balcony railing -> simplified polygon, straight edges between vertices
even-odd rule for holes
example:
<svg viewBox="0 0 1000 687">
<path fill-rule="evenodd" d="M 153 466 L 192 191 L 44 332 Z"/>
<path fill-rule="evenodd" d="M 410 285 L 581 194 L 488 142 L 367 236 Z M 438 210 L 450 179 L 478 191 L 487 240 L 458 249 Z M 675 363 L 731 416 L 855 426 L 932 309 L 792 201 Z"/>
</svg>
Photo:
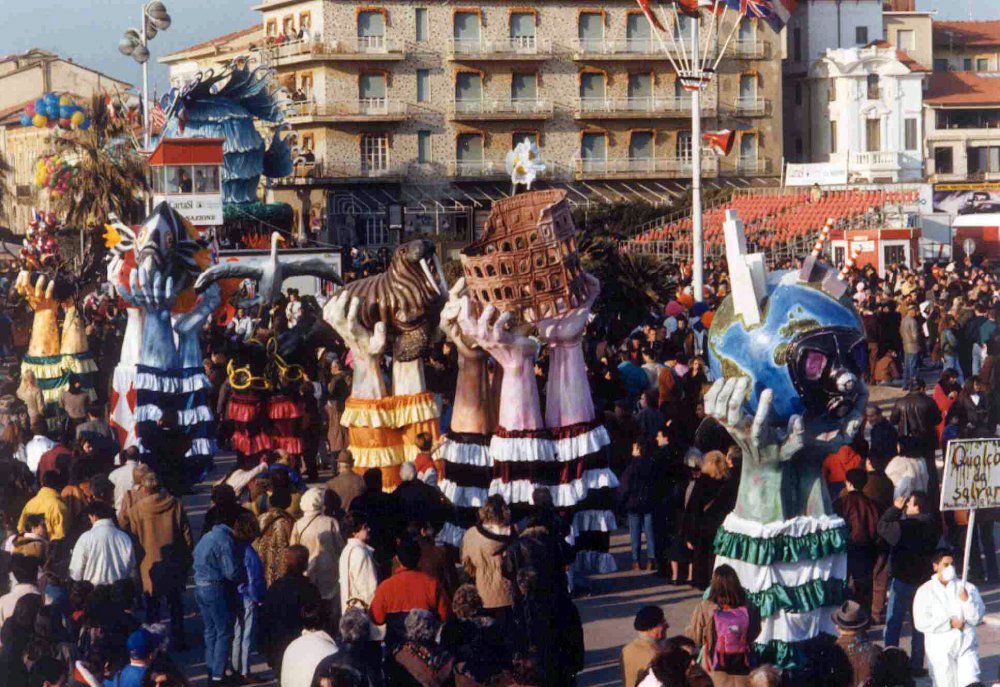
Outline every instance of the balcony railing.
<svg viewBox="0 0 1000 687">
<path fill-rule="evenodd" d="M 305 56 L 335 59 L 361 55 L 375 57 L 392 57 L 401 59 L 404 47 L 403 43 L 384 36 L 369 36 L 352 39 L 327 41 L 317 38 L 306 40 L 296 40 L 268 45 L 261 49 L 266 60 L 273 61 L 289 60 Z"/>
<path fill-rule="evenodd" d="M 578 102 L 578 116 L 596 115 L 639 116 L 683 117 L 691 115 L 691 96 L 685 96 L 622 98 L 580 98 Z M 715 102 L 707 98 L 702 98 L 702 113 L 708 113 L 715 110 Z"/>
<path fill-rule="evenodd" d="M 726 56 L 737 59 L 762 59 L 767 57 L 769 44 L 765 42 L 756 40 L 736 40 L 729 44 L 726 54 Z"/>
<path fill-rule="evenodd" d="M 360 161 L 327 161 L 308 163 L 302 163 L 295 165 L 292 176 L 277 180 L 278 185 L 306 184 L 327 179 L 378 178 L 401 178 L 406 176 L 407 169 L 406 165 L 394 165 L 387 163 L 374 164 Z"/>
<path fill-rule="evenodd" d="M 876 152 L 869 152 L 851 153 L 850 160 L 850 168 L 853 170 L 893 171 L 901 169 L 901 155 L 897 152 L 888 152 L 878 151 Z"/>
<path fill-rule="evenodd" d="M 676 52 L 669 38 L 665 40 L 666 50 L 656 38 L 645 38 L 617 40 L 581 38 L 577 40 L 576 49 L 576 56 L 600 56 L 612 59 L 633 59 L 637 57 L 669 59 L 670 54 Z M 686 49 L 690 52 L 691 40 L 688 36 L 685 43 Z M 707 41 L 702 46 L 702 50 L 709 50 Z"/>
<path fill-rule="evenodd" d="M 451 39 L 450 44 L 450 52 L 452 56 L 507 58 L 515 59 L 522 58 L 544 57 L 552 54 L 553 50 L 552 43 L 547 40 L 542 40 L 532 36 L 523 36 L 498 39 Z"/>
<path fill-rule="evenodd" d="M 311 101 L 301 101 L 293 102 L 295 114 L 289 116 L 296 117 L 335 118 L 339 117 L 380 118 L 401 118 L 405 116 L 407 111 L 406 103 L 391 100 L 385 97 L 368 97 L 351 101 L 328 103 L 318 103 Z"/>
<path fill-rule="evenodd" d="M 763 98 L 753 97 L 738 97 L 734 104 L 734 114 L 738 116 L 746 116 L 750 117 L 765 116 L 768 114 L 769 106 L 769 101 Z"/>
<path fill-rule="evenodd" d="M 739 157 L 737 161 L 736 169 L 738 174 L 742 175 L 753 176 L 766 174 L 768 170 L 768 160 L 764 158 L 752 157 Z"/>
<path fill-rule="evenodd" d="M 505 163 L 487 160 L 458 160 L 447 163 L 447 172 L 449 177 L 471 179 L 497 178 L 506 176 Z"/>
<path fill-rule="evenodd" d="M 656 177 L 669 178 L 691 176 L 693 169 L 692 159 L 688 157 L 660 158 L 586 159 L 575 160 L 575 171 L 578 177 Z M 716 176 L 718 172 L 718 158 L 705 156 L 702 160 L 702 173 L 707 176 Z"/>
<path fill-rule="evenodd" d="M 539 99 L 463 99 L 453 101 L 452 110 L 454 117 L 496 117 L 509 115 L 524 116 L 550 116 L 553 112 L 553 106 L 551 102 Z"/>
</svg>

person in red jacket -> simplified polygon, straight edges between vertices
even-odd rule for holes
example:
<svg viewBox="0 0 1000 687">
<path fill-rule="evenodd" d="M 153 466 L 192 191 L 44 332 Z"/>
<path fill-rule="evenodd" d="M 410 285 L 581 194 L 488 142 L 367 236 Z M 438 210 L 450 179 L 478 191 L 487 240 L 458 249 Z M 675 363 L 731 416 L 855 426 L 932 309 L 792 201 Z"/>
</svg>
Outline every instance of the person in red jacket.
<svg viewBox="0 0 1000 687">
<path fill-rule="evenodd" d="M 873 500 L 862 493 L 869 477 L 864 469 L 857 468 L 847 471 L 845 488 L 834 504 L 835 512 L 845 520 L 850 532 L 848 547 L 848 583 L 852 598 L 864 608 L 871 608 L 872 598 L 874 565 L 877 554 L 877 526 L 879 518 L 878 508 Z"/>
<path fill-rule="evenodd" d="M 400 567 L 393 575 L 379 584 L 371 603 L 370 612 L 373 622 L 378 625 L 386 625 L 386 644 L 392 648 L 401 644 L 406 640 L 404 624 L 407 614 L 412 608 L 424 609 L 435 613 L 440 621 L 444 621 L 450 615 L 450 600 L 440 582 L 435 578 L 419 570 L 421 550 L 418 542 L 408 537 L 399 542 L 396 554 Z"/>
<path fill-rule="evenodd" d="M 846 475 L 849 470 L 863 467 L 860 454 L 850 445 L 845 444 L 838 451 L 827 456 L 822 467 L 823 480 L 827 483 L 831 498 L 836 499 L 846 484 Z"/>
</svg>

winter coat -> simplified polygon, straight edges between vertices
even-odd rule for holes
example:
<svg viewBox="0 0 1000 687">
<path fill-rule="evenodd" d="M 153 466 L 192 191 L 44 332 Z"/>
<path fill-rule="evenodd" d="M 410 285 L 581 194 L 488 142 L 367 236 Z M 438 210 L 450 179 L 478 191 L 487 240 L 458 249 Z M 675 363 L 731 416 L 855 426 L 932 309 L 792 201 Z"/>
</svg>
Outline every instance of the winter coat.
<svg viewBox="0 0 1000 687">
<path fill-rule="evenodd" d="M 140 561 L 139 567 L 144 591 L 151 594 L 158 595 L 184 588 L 187 572 L 191 565 L 194 544 L 190 527 L 181 501 L 165 492 L 147 495 L 134 503 L 121 524 L 122 528 L 133 536 L 137 546 L 137 557 Z"/>
<path fill-rule="evenodd" d="M 618 495 L 619 505 L 628 513 L 644 514 L 652 511 L 654 504 L 654 495 L 655 486 L 653 461 L 647 458 L 633 458 L 621 477 Z"/>
<path fill-rule="evenodd" d="M 339 574 L 338 563 L 340 554 L 344 547 L 344 543 L 337 521 L 333 518 L 322 514 L 323 500 L 323 492 L 317 488 L 312 488 L 304 494 L 300 503 L 303 510 L 303 516 L 293 525 L 290 543 L 304 545 L 309 551 L 309 561 L 306 575 L 318 588 L 323 599 L 335 599 L 339 591 Z"/>
<path fill-rule="evenodd" d="M 260 523 L 261 535 L 253 544 L 261 559 L 264 566 L 264 577 L 269 587 L 283 574 L 283 562 L 284 552 L 291 543 L 291 534 L 295 519 L 285 511 L 279 508 L 271 508 L 259 517 Z"/>
<path fill-rule="evenodd" d="M 502 569 L 503 555 L 513 538 L 506 527 L 507 534 L 494 532 L 479 524 L 467 530 L 462 540 L 460 557 L 463 565 L 467 570 L 470 566 L 474 571 L 476 587 L 482 599 L 484 608 L 491 609 L 511 606 L 514 600 L 511 582 L 503 576 Z"/>
</svg>

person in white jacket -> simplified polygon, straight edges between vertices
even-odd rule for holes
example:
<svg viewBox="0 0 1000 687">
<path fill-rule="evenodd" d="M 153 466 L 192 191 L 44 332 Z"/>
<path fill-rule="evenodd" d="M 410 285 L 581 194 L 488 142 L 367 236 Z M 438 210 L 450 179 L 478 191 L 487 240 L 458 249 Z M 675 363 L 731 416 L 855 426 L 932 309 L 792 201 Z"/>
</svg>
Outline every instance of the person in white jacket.
<svg viewBox="0 0 1000 687">
<path fill-rule="evenodd" d="M 345 611 L 349 605 L 363 604 L 365 611 L 370 606 L 378 583 L 373 553 L 374 549 L 366 543 L 370 536 L 370 527 L 365 517 L 359 513 L 352 513 L 346 519 L 345 532 L 349 537 L 339 559 L 339 576 L 341 611 Z"/>
<path fill-rule="evenodd" d="M 324 630 L 327 620 L 325 609 L 319 605 L 308 605 L 302 608 L 301 616 L 303 624 L 302 634 L 290 643 L 284 652 L 281 667 L 279 684 L 283 687 L 311 687 L 320 681 L 315 671 L 322 661 L 338 651 L 338 646 L 330 635 Z"/>
<path fill-rule="evenodd" d="M 980 681 L 976 627 L 985 614 L 985 606 L 976 586 L 958 579 L 951 552 L 939 551 L 933 557 L 934 576 L 917 590 L 913 604 L 914 627 L 924 634 L 926 653 L 934 687 L 965 687 Z"/>
</svg>

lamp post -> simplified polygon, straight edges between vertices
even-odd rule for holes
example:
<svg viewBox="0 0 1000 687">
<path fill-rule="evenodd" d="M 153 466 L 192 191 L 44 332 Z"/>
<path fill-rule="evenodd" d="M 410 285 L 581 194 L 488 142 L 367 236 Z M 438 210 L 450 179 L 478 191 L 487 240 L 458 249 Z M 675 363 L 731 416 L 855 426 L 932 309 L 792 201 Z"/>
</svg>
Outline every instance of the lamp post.
<svg viewBox="0 0 1000 687">
<path fill-rule="evenodd" d="M 141 17 L 140 29 L 131 28 L 126 31 L 119 43 L 118 49 L 123 55 L 130 56 L 142 66 L 142 103 L 143 125 L 143 147 L 148 150 L 150 143 L 150 132 L 148 90 L 148 62 L 150 55 L 147 43 L 154 38 L 158 32 L 164 31 L 170 27 L 172 20 L 163 3 L 158 0 L 152 0 L 143 5 Z"/>
</svg>

